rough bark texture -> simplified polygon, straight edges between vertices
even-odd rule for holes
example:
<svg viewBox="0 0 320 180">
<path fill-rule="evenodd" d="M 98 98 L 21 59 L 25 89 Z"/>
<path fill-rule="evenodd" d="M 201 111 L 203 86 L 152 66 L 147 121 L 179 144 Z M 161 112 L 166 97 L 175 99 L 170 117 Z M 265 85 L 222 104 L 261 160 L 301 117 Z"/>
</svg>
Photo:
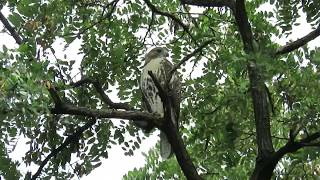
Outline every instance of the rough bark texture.
<svg viewBox="0 0 320 180">
<path fill-rule="evenodd" d="M 251 177 L 252 180 L 270 179 L 271 178 L 274 167 L 273 165 L 269 163 L 269 157 L 273 154 L 274 150 L 273 146 L 272 141 L 269 110 L 268 107 L 268 96 L 265 85 L 256 63 L 257 60 L 253 59 L 249 59 L 248 69 L 249 75 L 250 87 L 253 103 L 255 121 L 256 133 L 256 139 L 258 151 L 258 155 L 256 159 L 256 163 L 255 168 Z M 244 0 L 236 0 L 236 7 L 234 13 L 238 28 L 239 29 L 246 53 L 251 54 L 255 53 L 255 50 L 253 46 L 253 37 L 251 29 L 251 25 L 249 23 L 245 7 L 245 3 Z"/>
<path fill-rule="evenodd" d="M 251 92 L 253 101 L 255 122 L 256 128 L 257 137 L 258 153 L 257 162 L 266 158 L 270 156 L 274 151 L 270 129 L 270 119 L 268 105 L 268 94 L 263 80 L 258 68 L 257 67 L 255 59 L 249 59 L 248 67 Z M 246 12 L 244 0 L 237 0 L 236 5 L 235 12 L 234 12 L 236 20 L 242 39 L 244 46 L 244 50 L 249 54 L 255 53 L 255 50 L 253 46 L 253 38 L 251 29 Z"/>
<path fill-rule="evenodd" d="M 198 173 L 188 153 L 181 137 L 175 126 L 171 123 L 167 123 L 166 125 L 163 129 L 166 134 L 176 156 L 176 158 L 184 174 L 188 180 L 198 180 L 202 179 L 198 174 Z M 167 122 L 169 121 L 172 122 L 168 118 Z"/>
<path fill-rule="evenodd" d="M 256 136 L 258 148 L 258 152 L 257 163 L 262 160 L 269 157 L 274 151 L 272 142 L 270 129 L 271 129 L 270 123 L 268 95 L 266 91 L 266 88 L 264 83 L 259 74 L 259 71 L 254 63 L 252 63 L 248 65 L 249 76 L 250 82 L 251 93 L 253 101 L 256 132 Z"/>
</svg>

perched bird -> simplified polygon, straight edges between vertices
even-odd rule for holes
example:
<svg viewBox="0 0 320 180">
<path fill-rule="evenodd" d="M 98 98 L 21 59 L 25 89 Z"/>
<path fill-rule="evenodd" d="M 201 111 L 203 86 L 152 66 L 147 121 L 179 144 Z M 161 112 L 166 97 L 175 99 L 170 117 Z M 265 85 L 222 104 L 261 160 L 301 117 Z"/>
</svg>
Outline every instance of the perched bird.
<svg viewBox="0 0 320 180">
<path fill-rule="evenodd" d="M 151 71 L 163 88 L 170 75 L 169 75 L 174 65 L 165 58 L 169 56 L 168 49 L 160 47 L 156 47 L 146 54 L 145 59 L 145 64 L 142 73 L 141 77 L 140 86 L 142 93 L 142 101 L 145 107 L 149 112 L 153 113 L 157 113 L 163 116 L 164 114 L 164 105 L 158 93 L 158 89 L 155 84 L 148 72 Z M 168 86 L 169 87 L 170 97 L 169 101 L 171 102 L 171 110 L 173 124 L 178 128 L 178 120 L 180 111 L 181 91 L 181 82 L 179 76 L 176 71 L 172 76 Z M 170 157 L 173 153 L 173 151 L 165 133 L 160 131 L 160 154 L 162 159 L 166 159 Z M 136 125 L 146 130 L 146 131 L 150 131 L 155 126 L 152 122 L 137 121 Z"/>
</svg>

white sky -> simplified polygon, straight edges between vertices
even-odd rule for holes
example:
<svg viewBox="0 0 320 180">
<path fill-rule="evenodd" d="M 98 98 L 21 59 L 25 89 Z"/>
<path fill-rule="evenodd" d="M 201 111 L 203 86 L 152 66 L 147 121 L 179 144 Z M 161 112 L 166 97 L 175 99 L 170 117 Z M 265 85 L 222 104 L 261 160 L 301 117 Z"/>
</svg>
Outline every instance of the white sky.
<svg viewBox="0 0 320 180">
<path fill-rule="evenodd" d="M 104 179 L 120 180 L 124 174 L 131 170 L 135 167 L 142 167 L 145 163 L 145 159 L 140 152 L 147 152 L 152 146 L 153 148 L 158 139 L 158 130 L 154 134 L 142 142 L 140 149 L 135 151 L 133 156 L 129 157 L 124 155 L 124 153 L 120 146 L 115 146 L 109 151 L 109 158 L 102 160 L 102 165 L 94 170 L 92 173 L 85 177 L 81 178 L 81 180 Z M 53 46 L 56 52 L 56 55 L 62 59 L 64 59 L 62 54 L 67 53 L 68 59 L 81 60 L 81 55 L 78 54 L 78 50 L 80 43 L 76 42 L 71 44 L 64 53 L 63 50 L 63 45 L 61 45 L 61 42 L 56 42 Z M 301 25 L 298 27 L 294 27 L 292 35 L 285 39 L 276 39 L 274 40 L 283 45 L 290 40 L 294 40 L 307 34 L 311 31 L 310 25 L 305 22 L 302 15 Z M 15 150 L 10 156 L 20 161 L 19 157 L 23 156 L 28 149 L 23 139 L 21 139 L 18 145 Z M 0 50 L 3 44 L 10 48 L 17 47 L 13 38 L 9 35 L 5 33 L 0 33 Z M 320 39 L 318 38 L 309 43 L 309 47 L 313 47 L 320 44 Z M 118 101 L 116 93 L 114 93 L 110 96 L 113 100 Z M 6 16 L 8 14 L 8 10 L 4 8 L 2 11 Z M 186 73 L 189 73 L 192 65 L 188 65 Z M 271 10 L 272 7 L 267 6 L 262 8 Z M 0 30 L 3 30 L 3 26 L 0 22 Z M 80 61 L 76 62 L 79 67 Z M 22 168 L 23 173 L 26 169 Z"/>
</svg>

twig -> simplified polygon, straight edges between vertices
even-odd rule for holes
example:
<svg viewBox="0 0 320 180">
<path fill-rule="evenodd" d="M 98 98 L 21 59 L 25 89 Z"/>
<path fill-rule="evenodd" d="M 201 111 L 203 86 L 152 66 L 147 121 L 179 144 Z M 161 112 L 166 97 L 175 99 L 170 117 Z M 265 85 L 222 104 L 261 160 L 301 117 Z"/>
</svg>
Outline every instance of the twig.
<svg viewBox="0 0 320 180">
<path fill-rule="evenodd" d="M 63 151 L 67 146 L 73 142 L 77 141 L 80 137 L 83 132 L 88 129 L 93 125 L 95 124 L 96 120 L 97 119 L 93 118 L 90 120 L 84 125 L 79 128 L 78 129 L 76 132 L 66 138 L 66 140 L 57 148 L 52 150 L 50 154 L 42 161 L 36 173 L 32 176 L 31 180 L 36 180 L 40 174 L 44 167 L 52 157 L 56 156 L 59 152 Z"/>
<path fill-rule="evenodd" d="M 76 37 L 78 37 L 84 33 L 88 30 L 100 23 L 106 18 L 110 19 L 112 14 L 114 11 L 116 7 L 116 5 L 119 1 L 120 0 L 115 0 L 111 2 L 104 6 L 103 9 L 101 16 L 98 20 L 87 27 L 84 28 L 79 31 L 76 35 Z M 105 9 L 109 7 L 110 6 L 112 5 L 111 10 L 107 13 L 105 17 L 104 16 Z M 67 36 L 74 35 L 74 33 L 69 33 L 62 35 L 63 37 Z"/>
<path fill-rule="evenodd" d="M 167 83 L 171 81 L 172 76 L 175 72 L 181 65 L 187 61 L 196 54 L 200 52 L 204 48 L 214 41 L 214 39 L 210 39 L 212 40 L 209 40 L 205 42 L 196 49 L 191 53 L 185 56 L 180 62 L 175 65 L 174 66 L 171 70 L 169 74 L 169 79 L 168 77 Z"/>
<path fill-rule="evenodd" d="M 69 161 L 68 163 L 70 167 L 76 175 L 78 179 L 79 180 L 81 179 L 79 175 L 75 169 L 73 168 L 71 163 Z"/>
<path fill-rule="evenodd" d="M 289 138 L 276 136 L 274 135 L 270 136 L 275 139 L 282 140 L 289 140 Z"/>
<path fill-rule="evenodd" d="M 110 108 L 115 109 L 133 110 L 132 106 L 131 108 L 127 103 L 115 103 L 110 99 L 108 95 L 105 94 L 104 90 L 101 85 L 99 81 L 90 79 L 91 78 L 85 78 L 77 82 L 71 84 L 72 86 L 77 87 L 78 87 L 84 84 L 89 84 L 87 83 L 93 84 L 93 85 L 98 93 L 101 97 L 101 100 L 109 106 Z"/>
<path fill-rule="evenodd" d="M 161 11 L 154 6 L 149 0 L 144 0 L 144 1 L 147 5 L 152 11 L 153 12 L 156 14 L 162 15 L 167 17 L 171 19 L 177 23 L 182 27 L 185 32 L 187 32 L 187 33 L 193 41 L 197 44 L 197 42 L 192 35 L 190 31 L 188 26 L 183 23 L 182 21 L 172 14 L 169 14 L 171 13 Z"/>
<path fill-rule="evenodd" d="M 149 23 L 147 31 L 143 39 L 143 44 L 142 42 L 141 47 L 145 45 L 144 44 L 148 35 L 150 32 L 151 31 L 154 20 L 154 14 L 152 11 L 151 19 L 150 23 Z"/>
<path fill-rule="evenodd" d="M 292 42 L 288 43 L 285 45 L 277 49 L 275 56 L 285 54 L 295 50 L 301 47 L 319 36 L 320 36 L 320 24 L 316 29 L 305 36 Z"/>
</svg>

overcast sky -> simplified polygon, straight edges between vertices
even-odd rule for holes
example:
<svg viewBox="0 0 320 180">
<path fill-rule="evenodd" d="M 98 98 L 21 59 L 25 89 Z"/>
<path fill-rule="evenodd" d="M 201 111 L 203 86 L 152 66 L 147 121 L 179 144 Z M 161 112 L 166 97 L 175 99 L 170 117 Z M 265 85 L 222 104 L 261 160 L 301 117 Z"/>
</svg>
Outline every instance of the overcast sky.
<svg viewBox="0 0 320 180">
<path fill-rule="evenodd" d="M 154 134 L 144 141 L 142 143 L 140 149 L 134 152 L 134 156 L 129 157 L 124 155 L 124 153 L 120 146 L 114 146 L 109 152 L 109 158 L 102 160 L 102 165 L 96 169 L 88 176 L 81 178 L 82 180 L 103 179 L 109 178 L 107 179 L 117 180 L 121 178 L 127 172 L 135 167 L 142 167 L 145 163 L 145 159 L 141 153 L 142 152 L 146 152 L 152 147 L 153 147 L 158 140 L 158 130 Z M 60 41 L 56 41 L 53 46 L 58 56 L 63 59 L 63 54 L 67 53 L 69 59 L 81 60 L 82 56 L 78 54 L 79 43 L 77 42 L 72 44 L 69 48 L 63 51 L 64 44 Z M 293 29 L 293 34 L 289 38 L 277 40 L 275 38 L 274 40 L 283 45 L 290 40 L 295 40 L 299 37 L 301 37 L 309 33 L 311 30 L 310 26 L 303 20 L 304 16 L 301 16 L 301 25 Z M 18 146 L 12 154 L 10 154 L 12 158 L 21 161 L 20 156 L 21 158 L 28 149 L 22 137 L 19 142 Z M 2 45 L 4 44 L 9 48 L 19 47 L 15 43 L 14 39 L 9 35 L 5 33 L 0 33 L 0 49 L 2 49 Z M 309 43 L 310 48 L 320 44 L 320 40 L 319 38 Z M 118 99 L 115 93 L 110 97 L 117 102 Z M 8 16 L 8 11 L 5 7 L 1 12 Z M 0 30 L 4 29 L 0 22 Z M 26 169 L 22 167 L 22 172 L 26 172 Z M 273 8 L 267 7 L 262 8 L 265 9 L 271 9 Z M 78 65 L 80 64 L 80 61 L 77 61 Z M 187 68 L 187 74 L 189 70 Z M 35 168 L 33 172 L 35 172 Z"/>
</svg>

